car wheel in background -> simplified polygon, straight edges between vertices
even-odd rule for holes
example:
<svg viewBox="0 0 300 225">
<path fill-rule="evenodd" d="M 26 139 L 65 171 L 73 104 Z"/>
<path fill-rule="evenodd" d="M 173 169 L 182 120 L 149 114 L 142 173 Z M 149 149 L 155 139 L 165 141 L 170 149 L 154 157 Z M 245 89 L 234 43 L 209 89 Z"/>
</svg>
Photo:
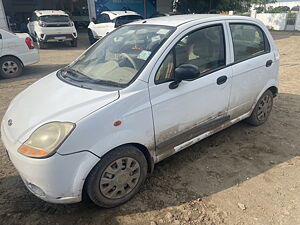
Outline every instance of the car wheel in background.
<svg viewBox="0 0 300 225">
<path fill-rule="evenodd" d="M 94 168 L 90 173 L 87 179 L 86 190 L 91 200 L 97 205 L 101 207 L 108 208 L 115 207 L 128 201 L 139 191 L 146 178 L 148 165 L 147 166 L 147 161 L 144 155 L 140 150 L 133 146 L 122 146 L 106 154 Z"/>
<path fill-rule="evenodd" d="M 37 40 L 37 45 L 39 49 L 45 49 L 46 47 L 46 45 L 43 41 Z"/>
<path fill-rule="evenodd" d="M 90 30 L 88 30 L 88 33 L 90 45 L 94 44 L 96 41 L 96 40 L 93 35 L 93 32 Z"/>
<path fill-rule="evenodd" d="M 75 39 L 71 41 L 71 46 L 73 47 L 77 47 L 78 44 L 77 39 Z"/>
<path fill-rule="evenodd" d="M 0 75 L 4 78 L 12 78 L 17 77 L 21 75 L 23 71 L 23 65 L 20 60 L 14 57 L 10 56 L 7 56 L 0 59 Z"/>
<path fill-rule="evenodd" d="M 261 125 L 266 122 L 272 110 L 273 104 L 273 93 L 269 90 L 267 90 L 262 96 L 257 103 L 251 115 L 247 120 L 248 123 L 254 126 L 258 126 Z"/>
</svg>

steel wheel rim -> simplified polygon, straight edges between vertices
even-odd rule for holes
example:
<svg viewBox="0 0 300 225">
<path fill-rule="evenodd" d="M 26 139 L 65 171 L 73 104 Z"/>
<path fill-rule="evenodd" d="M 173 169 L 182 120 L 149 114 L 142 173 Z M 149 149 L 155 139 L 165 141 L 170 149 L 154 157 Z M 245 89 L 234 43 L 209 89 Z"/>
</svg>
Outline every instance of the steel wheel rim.
<svg viewBox="0 0 300 225">
<path fill-rule="evenodd" d="M 125 197 L 128 194 L 135 188 L 140 178 L 141 172 L 140 166 L 138 162 L 134 159 L 129 157 L 125 157 L 116 160 L 109 165 L 104 171 L 101 177 L 99 187 L 100 185 L 100 190 L 102 194 L 106 197 L 110 199 L 117 199 Z"/>
<path fill-rule="evenodd" d="M 9 74 L 9 75 L 17 73 L 19 69 L 18 64 L 13 61 L 5 61 L 2 65 L 2 70 L 5 74 Z"/>
<path fill-rule="evenodd" d="M 259 104 L 257 114 L 257 119 L 260 121 L 262 121 L 266 119 L 270 113 L 272 108 L 272 100 L 270 96 L 268 95 L 264 96 L 264 97 Z"/>
</svg>

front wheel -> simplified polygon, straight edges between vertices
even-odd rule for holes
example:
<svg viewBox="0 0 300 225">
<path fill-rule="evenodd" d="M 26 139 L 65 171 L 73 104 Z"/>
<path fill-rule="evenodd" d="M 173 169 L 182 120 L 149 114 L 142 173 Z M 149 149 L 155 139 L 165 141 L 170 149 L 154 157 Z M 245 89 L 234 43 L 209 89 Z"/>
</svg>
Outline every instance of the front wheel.
<svg viewBox="0 0 300 225">
<path fill-rule="evenodd" d="M 269 90 L 267 90 L 258 101 L 251 115 L 247 120 L 248 123 L 254 126 L 259 126 L 266 122 L 272 110 L 273 104 L 273 93 Z"/>
<path fill-rule="evenodd" d="M 139 191 L 147 176 L 147 161 L 144 155 L 140 150 L 133 146 L 122 146 L 106 154 L 92 170 L 87 179 L 86 190 L 91 200 L 97 205 L 101 207 L 108 208 L 115 207 L 128 201 Z"/>
</svg>

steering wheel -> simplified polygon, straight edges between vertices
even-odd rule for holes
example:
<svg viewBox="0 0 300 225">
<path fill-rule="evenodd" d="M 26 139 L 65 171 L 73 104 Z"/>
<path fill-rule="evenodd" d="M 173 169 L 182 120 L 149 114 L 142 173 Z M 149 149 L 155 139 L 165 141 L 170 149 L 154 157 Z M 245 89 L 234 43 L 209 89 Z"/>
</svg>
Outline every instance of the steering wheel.
<svg viewBox="0 0 300 225">
<path fill-rule="evenodd" d="M 128 60 L 132 65 L 135 70 L 137 70 L 137 68 L 136 64 L 132 58 L 127 54 L 125 53 L 120 54 L 121 57 L 128 59 Z"/>
</svg>

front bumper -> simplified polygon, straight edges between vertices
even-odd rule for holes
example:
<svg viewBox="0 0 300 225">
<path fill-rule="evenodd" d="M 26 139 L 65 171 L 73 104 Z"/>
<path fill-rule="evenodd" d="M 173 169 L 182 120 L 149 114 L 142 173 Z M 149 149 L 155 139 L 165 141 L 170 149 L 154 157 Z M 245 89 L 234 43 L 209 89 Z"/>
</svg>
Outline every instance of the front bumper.
<svg viewBox="0 0 300 225">
<path fill-rule="evenodd" d="M 44 42 L 61 42 L 72 41 L 76 39 L 77 39 L 77 35 L 73 34 L 60 34 L 58 35 L 47 35 L 43 36 L 41 40 Z"/>
<path fill-rule="evenodd" d="M 74 40 L 78 38 L 78 34 L 76 29 L 74 28 L 76 27 L 42 27 L 44 28 L 40 27 L 36 30 L 37 36 L 37 37 L 40 41 L 47 42 L 59 42 L 70 41 Z"/>
<path fill-rule="evenodd" d="M 6 134 L 2 123 L 1 130 L 1 138 L 8 153 L 9 157 L 13 164 L 15 166 L 26 186 L 33 194 L 45 201 L 53 203 L 71 203 L 80 202 L 82 197 L 82 191 L 85 180 L 91 170 L 98 162 L 99 158 L 87 151 L 83 151 L 75 154 L 61 155 L 57 153 L 50 157 L 45 159 L 35 159 L 24 156 L 16 151 L 21 144 L 20 143 L 11 141 Z"/>
</svg>

